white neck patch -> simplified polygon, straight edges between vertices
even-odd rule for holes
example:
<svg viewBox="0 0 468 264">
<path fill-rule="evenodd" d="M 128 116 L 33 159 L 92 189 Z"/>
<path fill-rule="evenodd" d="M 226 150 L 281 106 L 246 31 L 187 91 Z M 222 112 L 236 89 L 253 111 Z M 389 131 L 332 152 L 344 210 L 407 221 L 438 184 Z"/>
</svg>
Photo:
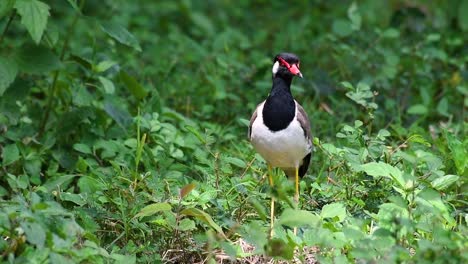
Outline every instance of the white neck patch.
<svg viewBox="0 0 468 264">
<path fill-rule="evenodd" d="M 278 73 L 279 65 L 279 61 L 276 61 L 273 66 L 272 71 L 273 75 L 276 75 L 277 71 Z"/>
</svg>

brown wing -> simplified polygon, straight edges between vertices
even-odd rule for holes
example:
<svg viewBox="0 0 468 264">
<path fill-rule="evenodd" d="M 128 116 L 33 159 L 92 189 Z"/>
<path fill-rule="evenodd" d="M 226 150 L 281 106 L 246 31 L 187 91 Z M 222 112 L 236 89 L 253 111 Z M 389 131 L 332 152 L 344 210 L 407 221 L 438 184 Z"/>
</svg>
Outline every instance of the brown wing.
<svg viewBox="0 0 468 264">
<path fill-rule="evenodd" d="M 259 104 L 258 104 L 252 116 L 251 115 L 250 123 L 248 129 L 248 137 L 250 141 L 251 138 L 251 129 L 253 124 L 257 117 L 257 111 L 259 107 L 263 102 Z"/>
<path fill-rule="evenodd" d="M 311 133 L 310 122 L 306 112 L 300 104 L 296 102 L 297 109 L 298 111 L 297 115 L 297 119 L 299 122 L 301 126 L 304 131 L 304 134 L 309 142 L 311 141 Z"/>
</svg>

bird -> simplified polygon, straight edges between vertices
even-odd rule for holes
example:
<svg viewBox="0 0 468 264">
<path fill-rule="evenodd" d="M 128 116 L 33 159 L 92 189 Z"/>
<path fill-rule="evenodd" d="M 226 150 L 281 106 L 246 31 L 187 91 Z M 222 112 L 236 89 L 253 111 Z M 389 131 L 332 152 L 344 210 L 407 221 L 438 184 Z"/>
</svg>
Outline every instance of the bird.
<svg viewBox="0 0 468 264">
<path fill-rule="evenodd" d="M 295 191 L 294 200 L 297 206 L 299 202 L 299 178 L 304 176 L 308 169 L 311 157 L 312 150 L 311 135 L 311 127 L 309 118 L 303 107 L 295 100 L 291 92 L 291 84 L 294 76 L 303 77 L 300 71 L 300 61 L 297 55 L 287 52 L 283 52 L 276 55 L 273 60 L 272 75 L 272 88 L 267 98 L 257 106 L 251 117 L 248 132 L 248 137 L 255 150 L 260 154 L 267 163 L 269 182 L 270 186 L 274 186 L 272 171 L 273 167 L 282 169 L 288 178 L 293 178 L 295 182 Z M 274 210 L 275 200 L 272 196 L 270 210 L 270 236 L 273 236 L 274 214 Z M 294 231 L 295 235 L 297 231 L 295 227 Z"/>
</svg>

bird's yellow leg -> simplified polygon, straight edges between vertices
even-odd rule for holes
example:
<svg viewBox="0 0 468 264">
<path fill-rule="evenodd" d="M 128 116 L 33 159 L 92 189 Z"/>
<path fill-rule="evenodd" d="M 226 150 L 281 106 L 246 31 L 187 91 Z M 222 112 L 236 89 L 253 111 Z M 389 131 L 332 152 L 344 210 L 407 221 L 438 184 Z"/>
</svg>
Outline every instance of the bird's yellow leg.
<svg viewBox="0 0 468 264">
<path fill-rule="evenodd" d="M 296 208 L 298 208 L 299 202 L 299 174 L 297 166 L 295 169 L 295 192 L 294 199 Z M 293 231 L 295 236 L 296 234 L 297 236 L 297 227 L 294 227 Z"/>
<path fill-rule="evenodd" d="M 298 206 L 299 200 L 299 175 L 298 168 L 295 168 L 295 192 L 294 201 L 296 202 L 296 206 Z"/>
<path fill-rule="evenodd" d="M 271 196 L 270 216 L 270 238 L 273 237 L 274 233 L 273 229 L 274 221 L 274 216 L 275 200 L 274 196 Z M 272 168 L 269 164 L 268 166 L 268 174 L 270 186 L 273 187 L 274 183 L 273 181 Z"/>
</svg>

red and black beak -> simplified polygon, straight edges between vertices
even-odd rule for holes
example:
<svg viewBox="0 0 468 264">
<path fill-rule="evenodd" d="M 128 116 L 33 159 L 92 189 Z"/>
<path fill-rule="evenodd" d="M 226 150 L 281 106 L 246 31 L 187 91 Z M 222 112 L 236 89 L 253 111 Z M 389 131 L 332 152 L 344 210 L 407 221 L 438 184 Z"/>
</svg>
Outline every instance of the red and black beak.
<svg viewBox="0 0 468 264">
<path fill-rule="evenodd" d="M 289 70 L 292 74 L 301 78 L 303 78 L 302 74 L 299 69 L 299 65 L 297 64 L 292 64 L 289 69 Z"/>
<path fill-rule="evenodd" d="M 285 66 L 292 74 L 301 78 L 303 78 L 303 76 L 299 69 L 299 61 L 298 63 L 290 64 L 287 61 L 280 57 L 278 57 L 278 59 L 281 65 Z"/>
</svg>

